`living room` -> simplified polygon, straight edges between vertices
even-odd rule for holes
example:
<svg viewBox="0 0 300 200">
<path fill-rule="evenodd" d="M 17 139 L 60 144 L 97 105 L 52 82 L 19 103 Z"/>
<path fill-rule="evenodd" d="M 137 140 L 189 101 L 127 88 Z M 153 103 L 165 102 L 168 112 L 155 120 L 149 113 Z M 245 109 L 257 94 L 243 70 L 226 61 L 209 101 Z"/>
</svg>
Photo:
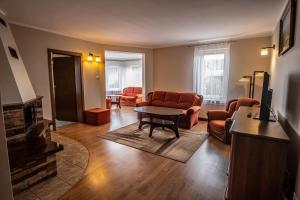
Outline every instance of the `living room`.
<svg viewBox="0 0 300 200">
<path fill-rule="evenodd" d="M 1 199 L 225 199 L 300 199 L 299 146 L 300 124 L 299 115 L 300 89 L 299 76 L 299 3 L 295 0 L 233 1 L 229 2 L 215 1 L 146 1 L 132 2 L 96 1 L 52 2 L 5 0 L 0 2 L 1 33 L 0 80 L 2 110 L 1 119 L 1 160 Z M 62 60 L 66 57 L 71 58 L 74 67 L 73 94 L 74 106 L 69 98 L 72 84 L 67 83 L 72 74 L 61 76 L 60 86 L 55 75 L 55 60 Z M 275 117 L 276 122 L 255 119 L 257 112 Z M 246 138 L 265 139 L 263 143 L 242 143 L 241 136 Z M 74 118 L 64 117 L 69 111 L 73 111 Z M 252 138 L 238 132 L 250 134 L 253 130 Z M 237 118 L 245 112 L 245 119 Z M 246 158 L 242 163 L 238 157 Z M 261 177 L 254 180 L 250 177 Z M 272 146 L 274 142 L 280 146 Z M 256 128 L 248 129 L 251 125 Z"/>
</svg>

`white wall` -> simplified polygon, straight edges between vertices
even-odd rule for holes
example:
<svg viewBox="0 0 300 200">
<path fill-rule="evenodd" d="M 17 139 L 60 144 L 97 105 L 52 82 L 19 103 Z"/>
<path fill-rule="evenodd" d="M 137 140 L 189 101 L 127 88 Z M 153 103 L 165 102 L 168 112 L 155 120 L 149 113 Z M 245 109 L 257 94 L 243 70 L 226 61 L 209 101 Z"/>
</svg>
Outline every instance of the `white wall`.
<svg viewBox="0 0 300 200">
<path fill-rule="evenodd" d="M 154 86 L 155 90 L 163 90 L 186 91 L 192 91 L 193 87 L 193 64 L 194 48 L 186 46 L 180 46 L 176 47 L 154 49 Z M 270 56 L 260 56 L 260 48 L 271 44 L 271 37 L 260 37 L 249 39 L 239 40 L 231 44 L 230 57 L 230 67 L 228 95 L 228 99 L 237 98 L 246 94 L 244 85 L 237 81 L 244 75 L 252 75 L 254 70 L 259 70 L 268 71 L 270 64 Z M 255 94 L 259 94 L 258 90 Z M 258 95 L 257 98 L 261 98 Z"/>
<path fill-rule="evenodd" d="M 300 25 L 300 5 L 298 0 L 297 14 L 295 40 L 295 46 L 282 56 L 278 57 L 279 21 L 274 31 L 273 39 L 273 43 L 276 45 L 276 49 L 273 53 L 271 61 L 271 86 L 273 89 L 273 107 L 287 119 L 290 124 L 297 133 L 295 135 L 291 135 L 291 145 L 295 146 L 298 150 L 298 157 L 300 150 L 300 96 Z M 300 170 L 298 167 L 298 172 L 296 190 L 297 196 L 300 200 Z M 299 157 L 297 158 L 292 158 L 299 162 Z"/>
<path fill-rule="evenodd" d="M 90 52 L 99 55 L 104 59 L 104 50 L 144 53 L 145 54 L 146 86 L 146 91 L 151 91 L 153 82 L 153 50 L 149 49 L 130 47 L 112 46 L 99 44 L 76 39 L 55 34 L 15 25 L 11 25 L 11 28 L 28 73 L 30 79 L 33 85 L 33 87 L 37 95 L 44 96 L 43 102 L 44 104 L 44 116 L 49 119 L 51 119 L 51 109 L 50 92 L 48 67 L 47 48 L 83 53 L 85 56 Z M 85 107 L 86 109 L 94 107 L 104 106 L 105 102 L 105 75 L 104 63 L 98 64 L 96 63 L 84 62 L 83 79 L 84 87 Z M 96 75 L 100 75 L 100 80 L 96 79 Z"/>
</svg>

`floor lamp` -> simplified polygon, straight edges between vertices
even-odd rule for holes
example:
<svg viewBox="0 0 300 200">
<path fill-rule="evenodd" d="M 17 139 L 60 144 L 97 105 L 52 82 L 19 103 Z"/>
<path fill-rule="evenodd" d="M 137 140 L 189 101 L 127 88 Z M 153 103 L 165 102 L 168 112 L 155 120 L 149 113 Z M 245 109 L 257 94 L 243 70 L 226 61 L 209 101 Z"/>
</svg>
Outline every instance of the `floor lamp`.
<svg viewBox="0 0 300 200">
<path fill-rule="evenodd" d="M 244 76 L 238 81 L 241 82 L 249 82 L 249 98 L 251 98 L 252 90 L 251 91 L 252 87 L 252 83 L 253 85 L 252 80 L 252 76 Z"/>
<path fill-rule="evenodd" d="M 252 84 L 251 88 L 252 86 L 252 91 L 251 98 L 254 98 L 255 85 L 255 81 L 256 77 L 263 77 L 264 75 L 264 71 L 254 71 L 253 74 L 253 80 Z"/>
</svg>

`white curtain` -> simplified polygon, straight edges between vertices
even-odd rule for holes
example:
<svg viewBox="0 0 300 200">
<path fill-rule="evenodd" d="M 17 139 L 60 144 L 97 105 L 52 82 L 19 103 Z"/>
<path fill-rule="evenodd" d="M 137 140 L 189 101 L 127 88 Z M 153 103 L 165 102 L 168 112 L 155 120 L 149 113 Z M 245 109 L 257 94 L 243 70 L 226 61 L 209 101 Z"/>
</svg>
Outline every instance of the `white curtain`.
<svg viewBox="0 0 300 200">
<path fill-rule="evenodd" d="M 137 65 L 133 64 L 133 65 L 130 64 L 123 68 L 124 75 L 125 75 L 122 79 L 123 81 L 122 88 L 129 87 L 142 87 L 142 67 L 141 65 Z"/>
<path fill-rule="evenodd" d="M 226 43 L 220 44 L 206 45 L 195 47 L 194 54 L 194 61 L 193 84 L 193 91 L 204 96 L 204 103 L 217 103 L 224 104 L 227 100 L 228 81 L 229 69 L 229 65 L 230 45 Z"/>
<path fill-rule="evenodd" d="M 106 64 L 105 68 L 106 80 L 106 94 L 108 95 L 121 93 L 124 88 L 127 87 L 142 87 L 142 62 L 140 61 L 127 61 L 129 62 L 123 61 L 125 62 L 119 61 L 107 61 Z"/>
<path fill-rule="evenodd" d="M 121 92 L 122 86 L 122 79 L 120 78 L 122 74 L 122 67 L 118 65 L 107 65 L 105 70 L 106 76 L 106 91 L 107 95 L 112 94 L 117 94 Z"/>
</svg>

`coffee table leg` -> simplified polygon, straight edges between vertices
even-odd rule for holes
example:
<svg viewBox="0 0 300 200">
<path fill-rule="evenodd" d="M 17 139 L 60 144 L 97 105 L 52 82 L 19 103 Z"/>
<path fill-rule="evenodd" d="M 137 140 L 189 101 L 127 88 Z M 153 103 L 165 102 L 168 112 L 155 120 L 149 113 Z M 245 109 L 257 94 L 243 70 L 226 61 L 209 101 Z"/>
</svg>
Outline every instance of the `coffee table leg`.
<svg viewBox="0 0 300 200">
<path fill-rule="evenodd" d="M 179 136 L 180 138 L 178 129 L 179 123 L 179 118 L 177 115 L 176 118 L 174 121 L 174 131 L 176 135 L 177 138 L 179 138 Z"/>
<path fill-rule="evenodd" d="M 151 124 L 150 129 L 149 137 L 152 137 L 152 134 L 155 127 L 153 124 Z"/>
<path fill-rule="evenodd" d="M 142 118 L 141 118 L 139 123 L 139 127 L 137 128 L 142 129 L 143 121 L 142 123 Z"/>
<path fill-rule="evenodd" d="M 118 97 L 118 106 L 121 110 L 121 97 Z"/>
<path fill-rule="evenodd" d="M 149 115 L 150 121 L 150 128 L 149 137 L 152 137 L 152 134 L 155 127 L 153 123 L 153 119 L 151 114 Z"/>
</svg>

